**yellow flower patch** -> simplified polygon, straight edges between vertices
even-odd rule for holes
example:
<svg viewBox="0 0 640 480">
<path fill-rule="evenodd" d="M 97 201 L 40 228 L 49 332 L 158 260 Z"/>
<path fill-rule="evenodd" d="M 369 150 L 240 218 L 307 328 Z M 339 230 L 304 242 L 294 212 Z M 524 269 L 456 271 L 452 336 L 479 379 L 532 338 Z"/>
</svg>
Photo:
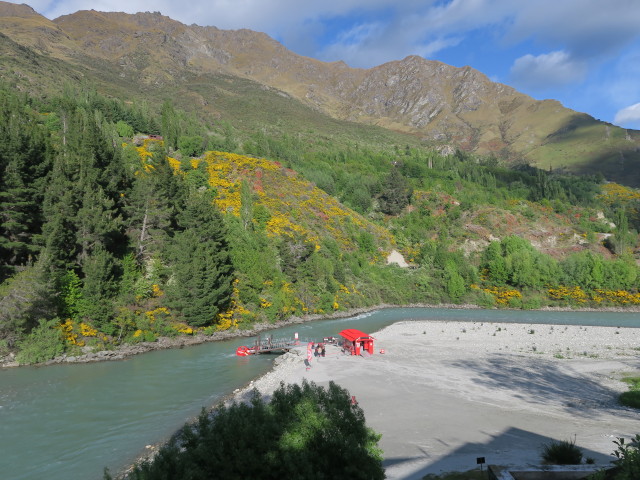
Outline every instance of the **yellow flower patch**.
<svg viewBox="0 0 640 480">
<path fill-rule="evenodd" d="M 482 288 L 483 291 L 490 294 L 494 297 L 496 304 L 506 306 L 504 305 L 508 305 L 511 300 L 517 298 L 522 298 L 521 292 L 515 289 L 511 289 L 506 287 L 500 287 L 492 286 L 494 287 Z"/>
</svg>

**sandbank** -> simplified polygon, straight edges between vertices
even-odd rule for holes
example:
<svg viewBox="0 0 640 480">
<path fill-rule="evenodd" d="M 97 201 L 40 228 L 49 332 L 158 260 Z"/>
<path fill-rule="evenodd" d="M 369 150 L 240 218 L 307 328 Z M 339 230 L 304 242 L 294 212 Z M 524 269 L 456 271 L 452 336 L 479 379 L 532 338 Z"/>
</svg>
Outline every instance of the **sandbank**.
<svg viewBox="0 0 640 480">
<path fill-rule="evenodd" d="M 238 400 L 246 399 L 254 387 L 267 398 L 280 383 L 301 383 L 304 378 L 322 386 L 332 381 L 347 389 L 364 411 L 368 425 L 383 435 L 379 445 L 384 451 L 386 474 L 389 479 L 421 479 L 425 474 L 476 469 L 476 457 L 485 457 L 488 464 L 525 466 L 539 464 L 541 447 L 552 440 L 574 440 L 587 457 L 604 466 L 612 460 L 613 442 L 617 437 L 629 438 L 640 432 L 640 412 L 618 405 L 617 396 L 628 388 L 620 379 L 627 375 L 640 375 L 640 328 L 597 327 L 425 321 L 398 322 L 372 334 L 376 338 L 375 355 L 368 357 L 345 356 L 337 346 L 329 346 L 326 357 L 312 360 L 310 369 L 305 368 L 306 348 L 302 346 L 278 358 L 272 371 L 235 394 Z"/>
</svg>

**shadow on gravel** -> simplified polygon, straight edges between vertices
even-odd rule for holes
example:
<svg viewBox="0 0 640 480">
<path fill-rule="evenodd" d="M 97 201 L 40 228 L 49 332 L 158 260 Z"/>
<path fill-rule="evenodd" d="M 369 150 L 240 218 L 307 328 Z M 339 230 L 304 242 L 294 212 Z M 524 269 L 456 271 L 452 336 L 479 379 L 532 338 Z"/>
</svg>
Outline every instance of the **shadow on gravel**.
<svg viewBox="0 0 640 480">
<path fill-rule="evenodd" d="M 532 452 L 531 457 L 525 465 L 518 465 L 522 467 L 529 465 L 539 465 L 541 461 L 540 454 L 544 445 L 548 444 L 553 441 L 572 440 L 567 438 L 552 438 L 516 428 L 509 428 L 498 434 L 491 435 L 491 440 L 482 443 L 476 442 L 470 442 L 453 451 L 443 459 L 434 462 L 423 468 L 403 476 L 403 480 L 416 480 L 421 479 L 429 473 L 442 473 L 452 471 L 467 471 L 479 468 L 476 460 L 483 456 L 486 463 L 482 468 L 486 471 L 487 465 L 510 465 L 500 453 L 518 450 Z M 583 459 L 592 458 L 598 466 L 609 467 L 614 457 L 610 455 L 586 449 L 580 446 L 580 439 L 578 434 L 576 445 L 582 450 Z M 417 460 L 417 458 L 406 457 L 387 459 L 382 463 L 388 471 L 388 479 L 400 478 L 393 475 L 393 468 Z M 611 451 L 616 447 L 612 442 Z M 430 456 L 425 450 L 425 457 Z"/>
<path fill-rule="evenodd" d="M 574 414 L 578 411 L 590 416 L 600 413 L 613 413 L 617 416 L 628 416 L 636 419 L 638 413 L 620 405 L 617 400 L 619 393 L 603 385 L 598 378 L 560 368 L 557 362 L 540 358 L 516 357 L 505 355 L 494 355 L 483 359 L 452 362 L 452 366 L 469 371 L 475 372 L 476 376 L 472 381 L 490 389 L 507 391 L 513 396 L 529 403 L 560 406 Z"/>
</svg>

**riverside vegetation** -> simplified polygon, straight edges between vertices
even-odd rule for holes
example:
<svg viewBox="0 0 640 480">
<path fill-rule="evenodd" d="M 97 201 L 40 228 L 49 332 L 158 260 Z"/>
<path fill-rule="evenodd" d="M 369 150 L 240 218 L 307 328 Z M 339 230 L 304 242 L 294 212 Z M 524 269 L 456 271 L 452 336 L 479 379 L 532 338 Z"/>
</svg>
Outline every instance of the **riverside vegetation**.
<svg viewBox="0 0 640 480">
<path fill-rule="evenodd" d="M 343 136 L 321 129 L 290 133 L 276 123 L 243 129 L 226 121 L 214 122 L 177 109 L 168 101 L 154 105 L 103 97 L 90 87 L 67 87 L 64 93 L 34 98 L 3 84 L 0 99 L 0 355 L 23 364 L 43 362 L 58 356 L 183 335 L 207 335 L 310 314 L 327 315 L 337 311 L 383 304 L 470 303 L 489 308 L 598 307 L 640 306 L 640 278 L 635 259 L 640 195 L 635 189 L 605 182 L 602 176 L 570 176 L 521 165 L 508 168 L 495 158 L 456 152 L 445 155 L 414 139 L 405 145 L 389 142 L 400 137 L 354 134 L 374 131 L 358 125 Z M 411 268 L 386 264 L 386 256 L 395 249 L 404 256 Z"/>
<path fill-rule="evenodd" d="M 343 478 L 366 479 L 383 479 L 382 452 L 378 445 L 381 435 L 367 427 L 362 409 L 352 403 L 348 392 L 331 381 L 326 389 L 306 380 L 302 384 L 280 385 L 267 403 L 256 390 L 249 403 L 233 403 L 229 406 L 219 405 L 210 415 L 204 410 L 193 425 L 188 424 L 151 459 L 136 466 L 126 478 L 141 480 L 167 480 L 179 478 L 202 479 L 231 478 L 305 478 L 324 479 Z M 105 480 L 112 477 L 105 471 Z"/>
</svg>

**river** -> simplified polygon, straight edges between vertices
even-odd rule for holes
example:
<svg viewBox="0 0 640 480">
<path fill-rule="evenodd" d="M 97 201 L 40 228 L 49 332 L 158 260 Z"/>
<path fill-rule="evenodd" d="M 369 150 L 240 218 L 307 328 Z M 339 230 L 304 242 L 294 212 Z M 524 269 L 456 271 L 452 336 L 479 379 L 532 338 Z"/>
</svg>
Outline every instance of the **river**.
<svg viewBox="0 0 640 480">
<path fill-rule="evenodd" d="M 236 346 L 251 344 L 252 339 L 240 338 L 178 349 L 155 351 L 120 361 L 0 369 L 0 477 L 5 480 L 36 480 L 102 479 L 104 466 L 114 473 L 132 462 L 150 445 L 167 438 L 203 408 L 217 403 L 227 395 L 268 371 L 275 356 L 236 357 Z M 369 333 L 401 320 L 435 320 L 477 322 L 505 322 L 566 325 L 640 327 L 640 313 L 476 310 L 411 308 L 394 308 L 381 310 L 349 318 L 317 321 L 294 325 L 263 333 L 278 338 L 292 338 L 297 331 L 301 339 L 317 339 L 333 335 L 346 328 L 356 328 Z"/>
</svg>

